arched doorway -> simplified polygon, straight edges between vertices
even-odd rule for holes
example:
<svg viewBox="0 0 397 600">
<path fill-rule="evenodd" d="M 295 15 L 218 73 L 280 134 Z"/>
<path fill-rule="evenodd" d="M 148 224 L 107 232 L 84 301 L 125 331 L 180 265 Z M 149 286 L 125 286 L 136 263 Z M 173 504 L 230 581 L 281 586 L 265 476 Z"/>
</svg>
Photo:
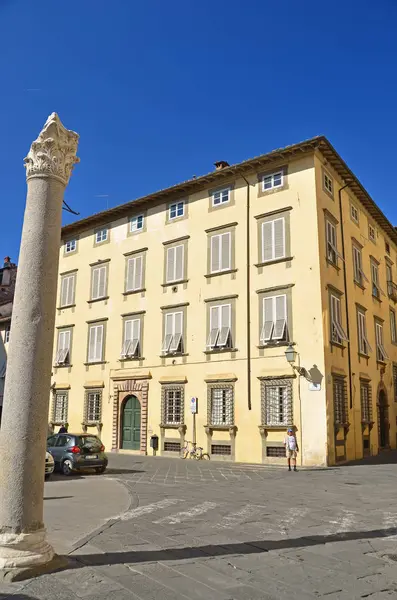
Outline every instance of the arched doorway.
<svg viewBox="0 0 397 600">
<path fill-rule="evenodd" d="M 122 408 L 121 439 L 121 449 L 140 450 L 141 425 L 141 406 L 137 397 L 133 395 L 126 397 Z"/>
<path fill-rule="evenodd" d="M 378 419 L 379 441 L 379 445 L 380 449 L 389 447 L 389 430 L 388 409 L 388 405 L 387 396 L 384 390 L 380 389 L 378 396 Z"/>
</svg>

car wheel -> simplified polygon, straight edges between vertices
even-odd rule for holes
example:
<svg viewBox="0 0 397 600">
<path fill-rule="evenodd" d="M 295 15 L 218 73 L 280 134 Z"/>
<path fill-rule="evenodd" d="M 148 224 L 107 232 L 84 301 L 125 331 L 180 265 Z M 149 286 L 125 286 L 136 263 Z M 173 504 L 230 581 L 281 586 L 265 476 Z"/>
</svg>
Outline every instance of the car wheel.
<svg viewBox="0 0 397 600">
<path fill-rule="evenodd" d="M 62 473 L 67 476 L 71 475 L 73 469 L 72 468 L 72 464 L 70 460 L 65 460 L 62 464 Z"/>
<path fill-rule="evenodd" d="M 106 470 L 106 466 L 102 466 L 102 467 L 95 468 L 95 472 L 99 474 L 101 474 L 105 472 Z"/>
</svg>

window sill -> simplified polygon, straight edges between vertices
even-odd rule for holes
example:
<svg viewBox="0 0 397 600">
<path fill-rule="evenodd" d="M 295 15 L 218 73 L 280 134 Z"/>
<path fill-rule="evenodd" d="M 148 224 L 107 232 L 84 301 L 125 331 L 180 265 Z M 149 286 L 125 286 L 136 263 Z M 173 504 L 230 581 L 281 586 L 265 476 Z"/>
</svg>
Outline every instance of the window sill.
<svg viewBox="0 0 397 600">
<path fill-rule="evenodd" d="M 183 280 L 180 280 L 164 283 L 160 285 L 163 287 L 177 286 L 177 285 L 186 283 L 190 280 L 186 279 L 181 279 Z"/>
<path fill-rule="evenodd" d="M 126 296 L 142 292 L 146 292 L 146 288 L 139 288 L 141 289 L 131 290 L 127 291 L 122 293 L 123 296 Z"/>
<path fill-rule="evenodd" d="M 75 307 L 77 305 L 75 304 L 71 304 L 69 305 L 61 306 L 57 307 L 57 310 L 62 310 Z"/>
<path fill-rule="evenodd" d="M 173 429 L 177 430 L 182 427 L 184 427 L 184 425 L 183 423 L 177 424 L 172 424 L 162 423 L 158 426 L 162 429 Z"/>
<path fill-rule="evenodd" d="M 291 345 L 293 345 L 293 342 L 283 341 L 271 341 L 265 344 L 261 344 L 257 345 L 257 348 L 260 349 L 274 348 L 281 347 L 285 347 Z"/>
<path fill-rule="evenodd" d="M 134 357 L 129 357 L 121 358 L 120 357 L 119 362 L 123 363 L 124 362 L 131 362 L 145 360 L 145 358 L 141 356 L 132 356 Z"/>
<path fill-rule="evenodd" d="M 341 349 L 345 349 L 347 346 L 342 343 L 337 342 L 333 341 L 330 342 L 331 346 L 334 346 Z"/>
<path fill-rule="evenodd" d="M 358 352 L 358 356 L 363 358 L 368 359 L 370 358 L 369 354 L 365 354 L 360 352 Z"/>
<path fill-rule="evenodd" d="M 380 303 L 382 302 L 382 301 L 379 296 L 372 294 L 372 298 Z"/>
<path fill-rule="evenodd" d="M 366 289 L 362 283 L 357 281 L 358 280 L 353 280 L 355 285 L 364 291 L 366 290 L 364 289 Z"/>
<path fill-rule="evenodd" d="M 336 263 L 332 261 L 327 258 L 326 259 L 327 264 L 331 266 L 337 270 L 339 273 L 340 269 L 340 268 L 337 263 Z"/>
<path fill-rule="evenodd" d="M 384 366 L 387 365 L 387 360 L 381 360 L 377 358 L 376 360 L 377 364 Z"/>
<path fill-rule="evenodd" d="M 239 270 L 235 268 L 236 269 L 230 269 L 213 273 L 205 274 L 204 277 L 208 279 L 209 278 L 215 277 L 228 274 L 235 273 Z"/>
<path fill-rule="evenodd" d="M 94 362 L 87 362 L 83 363 L 85 367 L 86 366 L 97 365 L 103 364 L 107 364 L 107 361 L 96 361 Z"/>
<path fill-rule="evenodd" d="M 215 425 L 210 424 L 203 426 L 207 429 L 218 431 L 229 431 L 230 429 L 234 429 L 236 426 L 234 424 L 226 425 Z"/>
<path fill-rule="evenodd" d="M 206 350 L 205 349 L 204 354 L 210 354 L 229 353 L 238 351 L 238 349 L 236 348 L 213 348 L 215 349 Z"/>
<path fill-rule="evenodd" d="M 260 267 L 268 266 L 269 265 L 276 264 L 293 260 L 294 257 L 292 256 L 288 256 L 290 257 L 285 257 L 262 262 L 258 263 L 257 262 L 254 266 L 259 268 Z"/>
<path fill-rule="evenodd" d="M 292 424 L 288 424 L 282 425 L 284 424 L 274 425 L 269 425 L 263 424 L 265 425 L 258 425 L 259 429 L 265 430 L 280 431 L 284 431 L 288 428 L 293 426 Z"/>
<path fill-rule="evenodd" d="M 95 303 L 101 301 L 108 300 L 109 298 L 109 296 L 107 296 L 103 297 L 89 300 L 86 302 L 89 304 Z"/>
<path fill-rule="evenodd" d="M 54 364 L 53 367 L 54 369 L 65 368 L 70 368 L 74 365 L 70 364 Z"/>
<path fill-rule="evenodd" d="M 189 356 L 189 353 L 177 352 L 174 353 L 170 352 L 169 353 L 159 354 L 160 358 L 167 358 L 180 357 Z"/>
</svg>

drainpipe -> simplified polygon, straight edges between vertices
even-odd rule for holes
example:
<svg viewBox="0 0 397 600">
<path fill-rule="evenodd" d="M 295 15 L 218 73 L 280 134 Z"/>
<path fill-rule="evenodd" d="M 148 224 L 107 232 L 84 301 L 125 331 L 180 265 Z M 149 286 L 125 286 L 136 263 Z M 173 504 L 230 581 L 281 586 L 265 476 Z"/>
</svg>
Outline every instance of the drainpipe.
<svg viewBox="0 0 397 600">
<path fill-rule="evenodd" d="M 247 331 L 247 390 L 248 410 L 252 410 L 251 393 L 251 308 L 250 304 L 251 300 L 250 291 L 250 216 L 250 184 L 243 174 L 241 176 L 247 184 L 246 197 L 246 264 L 246 285 L 247 317 L 246 327 Z"/>
</svg>

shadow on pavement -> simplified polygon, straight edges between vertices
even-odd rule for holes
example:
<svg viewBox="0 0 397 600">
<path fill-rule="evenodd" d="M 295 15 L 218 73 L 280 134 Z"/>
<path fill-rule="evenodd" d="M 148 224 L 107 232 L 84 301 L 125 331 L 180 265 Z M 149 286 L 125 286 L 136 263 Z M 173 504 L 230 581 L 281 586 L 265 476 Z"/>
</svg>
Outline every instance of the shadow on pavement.
<svg viewBox="0 0 397 600">
<path fill-rule="evenodd" d="M 0 592 L 0 600 L 36 600 L 38 599 L 31 596 L 28 596 L 24 594 L 18 594 L 20 593 L 14 594 L 1 594 Z"/>
<path fill-rule="evenodd" d="M 44 501 L 47 500 L 54 500 L 67 499 L 74 498 L 74 496 L 57 496 L 53 497 L 44 497 Z M 1 600 L 1 596 L 0 599 Z"/>
<path fill-rule="evenodd" d="M 105 473 L 106 475 L 121 474 L 130 474 L 141 473 L 145 473 L 146 471 L 141 470 L 117 468 L 108 468 Z"/>
<path fill-rule="evenodd" d="M 380 452 L 378 455 L 365 457 L 365 458 L 340 464 L 334 466 L 337 468 L 356 466 L 379 465 L 397 464 L 397 450 L 385 450 Z"/>
<path fill-rule="evenodd" d="M 397 533 L 395 528 L 352 532 L 277 540 L 247 541 L 248 542 L 182 548 L 162 549 L 151 551 L 144 551 L 114 552 L 99 554 L 67 556 L 73 561 L 65 570 L 83 568 L 87 566 L 101 566 L 115 564 L 132 564 L 157 561 L 178 560 L 216 556 L 220 557 L 237 554 L 254 554 L 263 553 L 273 550 L 284 550 L 292 548 L 300 548 L 335 542 L 343 542 L 347 541 L 385 537 Z"/>
</svg>

